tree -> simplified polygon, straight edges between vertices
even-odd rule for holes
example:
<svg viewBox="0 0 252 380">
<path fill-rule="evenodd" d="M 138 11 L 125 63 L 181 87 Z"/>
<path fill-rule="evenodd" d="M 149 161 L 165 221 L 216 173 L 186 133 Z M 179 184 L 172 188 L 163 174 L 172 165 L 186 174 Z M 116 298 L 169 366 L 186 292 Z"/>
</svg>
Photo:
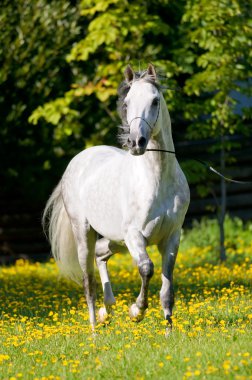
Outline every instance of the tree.
<svg viewBox="0 0 252 380">
<path fill-rule="evenodd" d="M 237 112 L 237 101 L 232 94 L 235 92 L 247 94 L 251 93 L 249 82 L 252 75 L 252 9 L 249 3 L 243 0 L 188 0 L 182 20 L 182 32 L 186 47 L 182 49 L 183 53 L 191 62 L 190 68 L 195 67 L 191 76 L 186 80 L 184 90 L 189 96 L 193 96 L 186 106 L 185 116 L 191 123 L 188 128 L 188 138 L 195 139 L 219 135 L 219 141 L 212 149 L 220 151 L 220 170 L 225 173 L 225 164 L 227 157 L 227 153 L 233 146 L 225 136 L 236 133 L 251 134 L 244 122 L 251 117 L 251 107 L 242 110 L 242 114 Z M 224 224 L 226 209 L 226 182 L 221 178 L 221 202 L 219 208 L 218 216 L 220 231 L 220 257 L 222 261 L 226 259 Z M 183 67 L 183 59 L 177 62 Z"/>
<path fill-rule="evenodd" d="M 84 22 L 88 21 L 88 27 L 84 38 L 74 45 L 67 58 L 68 62 L 83 68 L 81 75 L 75 75 L 74 82 L 69 90 L 60 98 L 50 101 L 35 111 L 29 120 L 36 124 L 39 120 L 44 119 L 55 126 L 56 135 L 70 134 L 78 131 L 85 136 L 85 146 L 100 143 L 116 143 L 112 137 L 115 133 L 114 129 L 119 123 L 116 111 L 116 98 L 118 85 L 122 79 L 123 71 L 129 62 L 136 67 L 146 66 L 146 62 L 154 61 L 170 80 L 170 84 L 174 83 L 173 78 L 179 71 L 177 65 L 171 61 L 172 49 L 175 45 L 174 35 L 178 26 L 177 19 L 182 16 L 182 5 L 172 7 L 167 0 L 163 1 L 159 0 L 147 3 L 139 0 L 133 2 L 126 0 L 86 0 L 81 2 L 81 12 Z M 171 107 L 175 105 L 173 94 L 167 94 L 170 99 Z M 161 19 L 162 12 L 164 17 L 173 20 L 170 24 Z M 165 43 L 171 49 L 164 49 Z M 72 122 L 69 130 L 69 118 Z"/>
<path fill-rule="evenodd" d="M 53 130 L 47 127 L 46 122 L 41 122 L 40 129 L 28 123 L 28 118 L 34 109 L 51 97 L 62 96 L 72 81 L 70 68 L 65 59 L 65 55 L 70 49 L 73 42 L 77 40 L 80 29 L 78 25 L 79 14 L 78 7 L 69 1 L 59 0 L 53 2 L 46 0 L 27 1 L 23 0 L 12 1 L 4 0 L 1 2 L 0 21 L 1 26 L 0 43 L 0 115 L 1 121 L 0 138 L 1 170 L 0 174 L 2 183 L 1 192 L 24 192 L 34 196 L 48 193 L 52 178 L 58 176 L 56 168 L 62 165 L 55 152 L 61 153 L 62 148 L 57 146 L 57 141 L 52 142 Z M 60 143 L 64 148 L 64 140 Z"/>
<path fill-rule="evenodd" d="M 2 12 L 5 28 L 1 38 L 5 48 L 1 51 L 3 66 L 1 88 L 9 96 L 0 100 L 2 107 L 1 115 L 5 126 L 1 133 L 6 147 L 4 152 L 10 152 L 13 147 L 17 149 L 10 159 L 11 164 L 7 168 L 8 176 L 16 176 L 24 165 L 24 160 L 17 164 L 16 151 L 23 154 L 30 170 L 21 179 L 35 183 L 36 174 L 32 172 L 34 166 L 28 163 L 32 156 L 41 174 L 44 169 L 48 169 L 48 181 L 52 182 L 53 173 L 62 171 L 57 165 L 64 166 L 69 156 L 88 145 L 99 144 L 115 144 L 115 130 L 120 122 L 116 112 L 116 92 L 125 67 L 129 62 L 135 67 L 145 67 L 148 62 L 154 63 L 163 75 L 165 84 L 172 88 L 183 87 L 183 93 L 166 91 L 165 96 L 172 114 L 174 131 L 179 130 L 182 117 L 187 120 L 187 138 L 192 139 L 205 138 L 219 135 L 219 143 L 212 148 L 220 151 L 222 171 L 231 145 L 225 137 L 233 133 L 248 133 L 243 120 L 250 117 L 251 110 L 243 110 L 242 115 L 236 112 L 237 101 L 232 94 L 236 92 L 248 92 L 247 84 L 251 73 L 251 10 L 246 0 L 181 0 L 175 3 L 168 0 L 135 1 L 125 0 L 83 0 L 80 4 L 81 19 L 76 5 L 68 0 L 53 1 L 39 0 L 28 5 L 24 0 L 19 0 L 16 5 L 5 1 Z M 222 206 L 219 215 L 222 240 L 222 259 L 225 258 L 224 243 L 225 185 L 222 181 Z M 197 171 L 193 174 L 202 181 L 206 173 Z M 7 48 L 15 45 L 15 55 Z M 27 117 L 31 114 L 29 119 L 34 125 L 27 125 Z M 23 35 L 27 49 L 23 49 Z M 6 103 L 12 104 L 11 112 Z M 43 139 L 43 148 L 38 146 Z"/>
<path fill-rule="evenodd" d="M 206 138 L 219 136 L 218 144 L 213 145 L 212 151 L 219 151 L 221 171 L 225 170 L 225 163 L 232 145 L 227 138 L 230 134 L 239 133 L 248 134 L 244 121 L 251 116 L 251 107 L 242 111 L 242 116 L 236 112 L 237 99 L 232 95 L 234 91 L 248 93 L 248 78 L 251 78 L 251 8 L 246 0 L 181 0 L 177 2 L 154 0 L 148 2 L 124 0 L 82 0 L 81 5 L 82 23 L 87 27 L 66 57 L 73 74 L 72 86 L 60 96 L 50 97 L 46 103 L 35 110 L 29 120 L 35 124 L 45 121 L 52 124 L 54 141 L 62 142 L 68 137 L 77 142 L 83 136 L 81 143 L 85 146 L 103 143 L 115 144 L 114 129 L 119 123 L 115 108 L 117 87 L 125 67 L 129 62 L 136 68 L 144 62 L 143 67 L 151 60 L 164 75 L 166 84 L 174 89 L 178 85 L 182 87 L 186 96 L 170 91 L 164 92 L 172 114 L 174 131 L 180 128 L 182 116 L 187 120 L 187 138 L 192 139 Z M 222 200 L 219 212 L 219 218 L 221 241 L 221 259 L 225 260 L 224 229 L 226 189 L 223 180 L 221 186 Z M 206 176 L 204 169 L 197 177 L 202 181 Z"/>
</svg>

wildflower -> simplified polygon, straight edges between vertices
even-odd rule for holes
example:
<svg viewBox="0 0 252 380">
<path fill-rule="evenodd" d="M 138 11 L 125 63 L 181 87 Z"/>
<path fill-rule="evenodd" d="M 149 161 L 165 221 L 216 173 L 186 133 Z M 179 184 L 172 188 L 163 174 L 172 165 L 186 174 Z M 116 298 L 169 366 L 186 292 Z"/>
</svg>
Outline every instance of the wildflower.
<svg viewBox="0 0 252 380">
<path fill-rule="evenodd" d="M 10 358 L 10 356 L 5 354 L 0 354 L 0 364 L 4 361 L 11 359 Z"/>
<path fill-rule="evenodd" d="M 222 366 L 225 371 L 228 372 L 230 370 L 231 366 L 230 362 L 231 361 L 227 360 L 225 361 L 224 361 Z"/>
<path fill-rule="evenodd" d="M 242 355 L 245 357 L 249 357 L 250 355 L 250 353 L 248 352 L 246 352 Z"/>
<path fill-rule="evenodd" d="M 95 360 L 96 368 L 101 366 L 102 363 L 99 357 L 96 357 Z"/>
</svg>

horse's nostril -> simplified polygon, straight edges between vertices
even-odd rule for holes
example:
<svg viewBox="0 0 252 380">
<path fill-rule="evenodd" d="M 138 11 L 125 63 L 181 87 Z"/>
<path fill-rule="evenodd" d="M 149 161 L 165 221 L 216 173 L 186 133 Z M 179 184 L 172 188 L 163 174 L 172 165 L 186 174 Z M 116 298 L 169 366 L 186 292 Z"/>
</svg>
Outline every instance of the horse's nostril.
<svg viewBox="0 0 252 380">
<path fill-rule="evenodd" d="M 138 142 L 138 146 L 141 148 L 145 147 L 146 143 L 146 138 L 142 136 L 142 137 L 139 138 Z"/>
<path fill-rule="evenodd" d="M 136 146 L 136 144 L 135 140 L 133 140 L 129 137 L 127 141 L 128 147 L 132 148 Z"/>
</svg>

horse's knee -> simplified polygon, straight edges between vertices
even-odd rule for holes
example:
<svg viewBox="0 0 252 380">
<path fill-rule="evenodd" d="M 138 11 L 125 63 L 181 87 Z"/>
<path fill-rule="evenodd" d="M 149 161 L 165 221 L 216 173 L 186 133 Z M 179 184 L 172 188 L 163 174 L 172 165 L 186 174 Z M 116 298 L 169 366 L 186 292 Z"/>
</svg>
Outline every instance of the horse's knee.
<svg viewBox="0 0 252 380">
<path fill-rule="evenodd" d="M 139 272 L 141 276 L 141 277 L 150 279 L 153 275 L 154 273 L 154 266 L 153 262 L 149 259 L 144 259 L 146 260 L 140 261 L 140 263 L 138 265 Z"/>
</svg>

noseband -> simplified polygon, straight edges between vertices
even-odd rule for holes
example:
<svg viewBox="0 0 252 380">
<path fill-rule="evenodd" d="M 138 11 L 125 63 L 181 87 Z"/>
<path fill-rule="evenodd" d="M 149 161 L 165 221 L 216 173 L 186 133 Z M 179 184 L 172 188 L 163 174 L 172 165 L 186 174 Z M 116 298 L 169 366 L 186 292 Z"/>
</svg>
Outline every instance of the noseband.
<svg viewBox="0 0 252 380">
<path fill-rule="evenodd" d="M 147 124 L 150 129 L 152 129 L 152 128 L 148 121 L 142 117 L 134 117 L 129 124 L 129 128 L 130 127 L 132 122 L 137 119 L 141 119 Z M 156 124 L 156 121 L 155 122 Z M 155 124 L 154 125 L 155 127 Z"/>
</svg>

